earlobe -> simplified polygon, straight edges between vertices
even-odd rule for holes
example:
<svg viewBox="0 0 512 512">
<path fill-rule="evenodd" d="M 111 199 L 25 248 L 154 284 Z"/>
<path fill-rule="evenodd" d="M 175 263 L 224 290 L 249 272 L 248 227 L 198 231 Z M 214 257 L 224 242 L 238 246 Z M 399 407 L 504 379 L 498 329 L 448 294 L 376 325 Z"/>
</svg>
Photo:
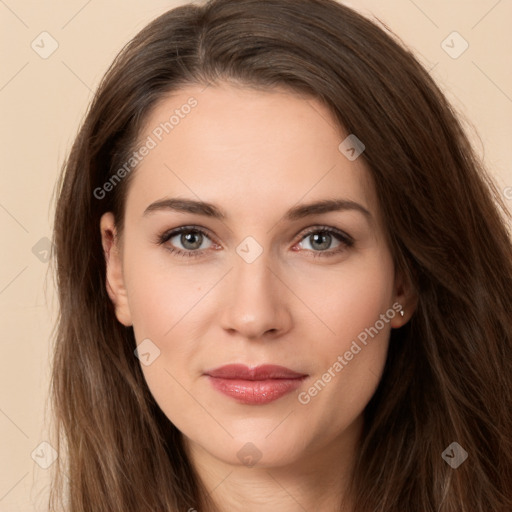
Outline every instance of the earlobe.
<svg viewBox="0 0 512 512">
<path fill-rule="evenodd" d="M 418 295 L 410 280 L 401 275 L 397 275 L 395 283 L 395 290 L 393 308 L 397 313 L 391 321 L 391 328 L 400 328 L 408 322 L 412 316 L 417 306 L 418 300 Z"/>
<path fill-rule="evenodd" d="M 107 292 L 115 308 L 116 317 L 120 323 L 127 327 L 132 325 L 131 314 L 129 308 L 127 295 L 124 280 L 121 254 L 117 234 L 113 212 L 107 212 L 101 216 L 100 227 L 102 243 L 106 266 L 106 286 Z"/>
</svg>

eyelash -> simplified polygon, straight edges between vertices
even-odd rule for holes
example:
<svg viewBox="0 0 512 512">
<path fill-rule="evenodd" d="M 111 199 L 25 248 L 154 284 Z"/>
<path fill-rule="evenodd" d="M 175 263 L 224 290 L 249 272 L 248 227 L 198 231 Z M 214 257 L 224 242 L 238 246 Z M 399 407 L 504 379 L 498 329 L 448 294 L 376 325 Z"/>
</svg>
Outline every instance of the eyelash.
<svg viewBox="0 0 512 512">
<path fill-rule="evenodd" d="M 348 235 L 343 232 L 333 228 L 325 226 L 320 226 L 312 228 L 305 232 L 297 243 L 301 242 L 309 236 L 313 234 L 329 234 L 335 237 L 341 244 L 337 249 L 329 251 L 316 251 L 306 250 L 313 253 L 313 258 L 322 257 L 333 257 L 354 245 L 354 240 Z M 157 245 L 163 245 L 176 235 L 193 232 L 198 233 L 210 239 L 207 232 L 200 228 L 195 226 L 183 226 L 167 232 L 157 237 Z M 198 257 L 204 254 L 207 250 L 195 251 L 190 250 L 186 251 L 172 247 L 166 247 L 167 250 L 180 257 Z"/>
</svg>

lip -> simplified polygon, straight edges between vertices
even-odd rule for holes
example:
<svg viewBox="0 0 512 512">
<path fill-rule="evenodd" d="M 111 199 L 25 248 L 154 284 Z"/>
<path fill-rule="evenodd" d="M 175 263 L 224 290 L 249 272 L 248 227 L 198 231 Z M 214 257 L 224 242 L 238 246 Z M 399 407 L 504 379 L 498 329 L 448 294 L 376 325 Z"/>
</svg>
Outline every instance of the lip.
<svg viewBox="0 0 512 512">
<path fill-rule="evenodd" d="M 211 370 L 207 370 L 205 374 L 216 378 L 249 380 L 251 381 L 271 379 L 292 379 L 306 376 L 306 374 L 302 374 L 291 370 L 283 366 L 265 364 L 251 368 L 243 364 L 229 364 Z"/>
<path fill-rule="evenodd" d="M 299 387 L 307 375 L 293 371 L 285 367 L 276 365 L 263 365 L 252 368 L 242 364 L 230 364 L 218 368 L 206 371 L 205 374 L 212 385 L 216 390 L 244 404 L 251 405 L 261 405 L 269 403 L 278 399 Z"/>
</svg>

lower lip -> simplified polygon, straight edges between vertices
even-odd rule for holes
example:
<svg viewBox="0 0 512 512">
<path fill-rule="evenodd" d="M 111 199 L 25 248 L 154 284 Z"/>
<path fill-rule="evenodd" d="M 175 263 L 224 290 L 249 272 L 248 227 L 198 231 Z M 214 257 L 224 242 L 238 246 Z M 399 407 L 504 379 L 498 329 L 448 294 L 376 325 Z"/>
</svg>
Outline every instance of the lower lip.
<svg viewBox="0 0 512 512">
<path fill-rule="evenodd" d="M 298 388 L 306 377 L 286 379 L 276 379 L 258 380 L 254 381 L 239 379 L 227 379 L 208 376 L 213 387 L 217 390 L 241 403 L 251 405 L 261 405 L 269 403 L 276 400 Z"/>
</svg>

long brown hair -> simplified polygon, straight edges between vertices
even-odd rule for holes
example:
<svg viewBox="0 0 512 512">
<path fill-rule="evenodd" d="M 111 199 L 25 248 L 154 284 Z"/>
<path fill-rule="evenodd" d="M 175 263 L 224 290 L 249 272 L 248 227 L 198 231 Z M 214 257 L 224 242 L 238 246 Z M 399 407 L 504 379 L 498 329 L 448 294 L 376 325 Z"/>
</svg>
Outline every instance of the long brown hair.
<svg viewBox="0 0 512 512">
<path fill-rule="evenodd" d="M 187 84 L 213 84 L 226 80 L 266 89 L 278 86 L 323 100 L 347 133 L 354 133 L 365 145 L 364 157 L 376 189 L 397 270 L 409 278 L 419 295 L 418 306 L 409 324 L 392 332 L 385 370 L 378 389 L 365 410 L 365 425 L 352 482 L 357 512 L 484 512 L 512 510 L 512 247 L 506 221 L 511 219 L 496 188 L 473 151 L 458 119 L 435 83 L 410 52 L 377 25 L 333 0 L 212 0 L 203 5 L 187 5 L 168 11 L 143 29 L 119 54 L 101 83 L 75 141 L 59 181 L 54 230 L 56 274 L 60 304 L 52 377 L 52 394 L 59 459 L 51 495 L 51 511 L 63 502 L 69 512 L 158 512 L 215 509 L 183 448 L 181 434 L 157 406 L 144 380 L 138 360 L 134 356 L 134 331 L 119 324 L 106 291 L 105 262 L 98 225 L 103 212 L 114 211 L 119 233 L 123 226 L 124 203 L 130 175 L 100 200 L 93 192 L 107 182 L 130 156 L 148 113 L 164 95 Z M 468 453 L 468 459 L 455 470 L 440 455 L 454 441 Z"/>
</svg>

